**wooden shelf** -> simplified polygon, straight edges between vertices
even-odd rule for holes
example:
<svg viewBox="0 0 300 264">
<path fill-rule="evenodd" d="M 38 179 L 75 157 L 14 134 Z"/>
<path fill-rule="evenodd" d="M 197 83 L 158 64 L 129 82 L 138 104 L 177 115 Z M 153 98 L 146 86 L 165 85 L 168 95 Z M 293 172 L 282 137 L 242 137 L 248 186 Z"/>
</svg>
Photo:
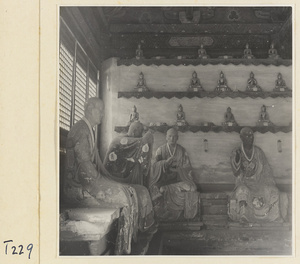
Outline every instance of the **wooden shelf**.
<svg viewBox="0 0 300 264">
<path fill-rule="evenodd" d="M 264 66 L 271 65 L 278 66 L 282 65 L 284 66 L 288 66 L 292 65 L 292 60 L 288 59 L 268 59 L 270 58 L 262 59 L 253 59 L 233 58 L 223 59 L 217 58 L 199 59 L 201 58 L 181 59 L 168 59 L 164 58 L 156 59 L 150 58 L 152 59 L 139 59 L 133 58 L 131 59 L 120 59 L 116 62 L 118 66 L 125 65 L 123 66 L 137 65 L 135 66 L 144 65 L 148 66 L 153 65 L 158 65 L 156 66 L 165 65 L 167 66 L 172 65 L 178 66 L 180 65 L 184 66 L 191 65 L 195 66 L 200 65 L 208 65 L 206 64 L 216 65 L 221 64 L 226 65 L 231 64 L 238 65 L 242 64 L 243 65 L 266 65 Z"/>
<path fill-rule="evenodd" d="M 153 92 L 149 91 L 145 92 L 139 92 L 134 91 L 130 92 L 118 92 L 118 98 L 129 98 L 133 97 L 138 98 L 146 98 L 148 99 L 153 97 L 159 99 L 164 97 L 169 99 L 174 97 L 177 98 L 184 98 L 182 97 L 191 98 L 197 97 L 202 98 L 208 97 L 209 98 L 219 97 L 223 98 L 227 97 L 234 98 L 248 98 L 246 97 L 255 98 L 266 98 L 270 97 L 274 98 L 281 97 L 285 98 L 288 97 L 292 97 L 292 91 L 280 92 L 244 92 L 240 91 L 234 92 L 205 92 L 207 91 L 195 92 L 182 91 L 178 92 Z"/>
<path fill-rule="evenodd" d="M 190 131 L 194 133 L 199 132 L 213 132 L 217 133 L 222 132 L 235 132 L 239 133 L 240 131 L 244 126 L 230 126 L 232 127 L 224 126 L 209 125 L 207 126 L 191 126 L 187 125 L 189 126 L 181 126 L 177 128 L 181 132 L 186 132 Z M 292 131 L 292 127 L 290 126 L 264 126 L 260 127 L 255 126 L 250 128 L 255 132 L 264 133 L 269 132 L 273 133 L 282 132 L 287 133 Z M 158 132 L 165 133 L 166 133 L 169 128 L 174 127 L 174 126 L 163 125 L 161 126 L 152 126 L 148 128 Z M 120 133 L 126 133 L 128 130 L 128 126 L 115 126 L 115 132 Z"/>
</svg>

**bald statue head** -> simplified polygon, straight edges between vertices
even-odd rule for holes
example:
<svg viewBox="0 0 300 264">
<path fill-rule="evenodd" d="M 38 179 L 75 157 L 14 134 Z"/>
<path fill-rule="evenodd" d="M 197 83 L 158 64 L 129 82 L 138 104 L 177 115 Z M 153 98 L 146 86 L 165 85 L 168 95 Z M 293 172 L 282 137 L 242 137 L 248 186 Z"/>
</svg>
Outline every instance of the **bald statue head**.
<svg viewBox="0 0 300 264">
<path fill-rule="evenodd" d="M 91 97 L 93 98 L 89 98 L 87 102 L 85 104 L 84 110 L 84 114 L 86 118 L 90 123 L 92 127 L 93 127 L 100 124 L 104 115 L 104 104 L 102 100 L 96 97 Z"/>
<path fill-rule="evenodd" d="M 175 146 L 177 142 L 178 138 L 178 133 L 176 129 L 172 128 L 170 128 L 167 132 L 166 137 L 167 143 L 172 146 Z"/>
<path fill-rule="evenodd" d="M 130 125 L 127 135 L 131 137 L 142 137 L 142 134 L 144 130 L 144 128 L 143 124 L 138 121 L 134 122 L 133 121 Z"/>
<path fill-rule="evenodd" d="M 243 143 L 244 148 L 250 149 L 251 148 L 252 148 L 254 140 L 254 135 L 252 129 L 248 127 L 245 127 L 241 129 L 240 133 L 240 137 Z"/>
</svg>

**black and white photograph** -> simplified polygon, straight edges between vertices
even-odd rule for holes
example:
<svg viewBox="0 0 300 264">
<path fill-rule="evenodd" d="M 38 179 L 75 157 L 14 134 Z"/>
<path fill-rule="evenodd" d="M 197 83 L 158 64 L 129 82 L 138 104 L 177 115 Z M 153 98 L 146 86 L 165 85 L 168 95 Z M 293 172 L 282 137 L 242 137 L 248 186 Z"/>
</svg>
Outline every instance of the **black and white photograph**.
<svg viewBox="0 0 300 264">
<path fill-rule="evenodd" d="M 294 7 L 290 5 L 219 6 L 213 5 L 126 6 L 122 5 L 82 6 L 57 6 L 57 27 L 57 132 L 59 136 L 58 188 L 57 215 L 57 257 L 114 256 L 258 256 L 291 257 L 294 253 L 295 142 L 294 53 Z"/>
</svg>

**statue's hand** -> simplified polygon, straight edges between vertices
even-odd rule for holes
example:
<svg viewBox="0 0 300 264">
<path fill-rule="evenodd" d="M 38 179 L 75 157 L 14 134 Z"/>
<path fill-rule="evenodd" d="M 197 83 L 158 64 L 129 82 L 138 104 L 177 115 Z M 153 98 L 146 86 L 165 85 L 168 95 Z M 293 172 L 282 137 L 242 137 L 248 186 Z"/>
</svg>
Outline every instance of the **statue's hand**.
<svg viewBox="0 0 300 264">
<path fill-rule="evenodd" d="M 173 156 L 169 158 L 166 160 L 166 165 L 169 167 L 172 163 L 174 160 Z"/>
</svg>

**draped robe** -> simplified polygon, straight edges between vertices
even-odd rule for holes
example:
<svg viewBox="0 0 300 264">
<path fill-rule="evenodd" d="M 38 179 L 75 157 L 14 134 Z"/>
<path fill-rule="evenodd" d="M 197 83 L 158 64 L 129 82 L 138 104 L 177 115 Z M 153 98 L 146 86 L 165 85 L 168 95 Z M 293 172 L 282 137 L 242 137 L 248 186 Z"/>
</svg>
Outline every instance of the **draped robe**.
<svg viewBox="0 0 300 264">
<path fill-rule="evenodd" d="M 93 131 L 87 119 L 83 118 L 72 127 L 67 137 L 66 168 L 64 182 L 64 195 L 63 199 L 66 206 L 87 207 L 122 208 L 121 210 L 118 235 L 115 250 L 115 254 L 129 254 L 131 251 L 131 245 L 132 237 L 135 241 L 137 237 L 137 232 L 139 228 L 143 228 L 144 220 L 147 211 L 143 210 L 143 215 L 139 210 L 144 206 L 139 201 L 137 193 L 141 196 L 148 191 L 141 188 L 119 183 L 110 179 L 105 175 L 100 175 L 101 162 L 95 142 Z"/>
<path fill-rule="evenodd" d="M 251 222 L 263 222 L 282 221 L 281 216 L 286 214 L 287 206 L 287 198 L 283 194 L 280 198 L 280 194 L 275 182 L 271 168 L 263 151 L 258 146 L 253 146 L 252 154 L 249 158 L 244 151 L 243 146 L 234 149 L 231 155 L 231 165 L 233 172 L 236 177 L 235 189 L 234 190 L 231 198 L 238 203 L 234 206 L 231 201 L 229 213 L 230 218 L 234 221 L 239 221 L 242 216 Z M 246 201 L 247 205 L 239 212 L 239 201 Z M 240 161 L 236 162 L 236 153 L 237 149 L 241 153 L 241 157 Z M 280 208 L 280 201 L 281 203 L 282 208 Z"/>
<path fill-rule="evenodd" d="M 198 205 L 199 193 L 196 192 L 196 187 L 192 177 L 192 168 L 186 151 L 181 145 L 177 144 L 174 154 L 171 154 L 166 143 L 157 149 L 154 163 L 153 164 L 153 168 L 149 183 L 149 189 L 153 201 L 155 214 L 160 220 L 177 220 L 183 211 L 185 219 L 190 219 L 194 218 L 198 210 Z M 172 156 L 175 158 L 171 165 L 167 168 L 166 160 Z M 162 195 L 159 190 L 162 187 L 164 191 Z"/>
</svg>

